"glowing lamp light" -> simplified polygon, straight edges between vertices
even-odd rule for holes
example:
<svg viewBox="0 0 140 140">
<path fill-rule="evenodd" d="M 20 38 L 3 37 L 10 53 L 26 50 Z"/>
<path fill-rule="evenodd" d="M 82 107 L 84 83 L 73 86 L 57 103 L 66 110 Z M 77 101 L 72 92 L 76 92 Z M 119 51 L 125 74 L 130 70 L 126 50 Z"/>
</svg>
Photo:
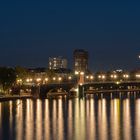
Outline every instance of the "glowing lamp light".
<svg viewBox="0 0 140 140">
<path fill-rule="evenodd" d="M 111 75 L 111 78 L 116 79 L 117 79 L 118 76 L 115 74 L 116 75 Z"/>
<path fill-rule="evenodd" d="M 75 71 L 75 75 L 78 75 L 80 73 L 77 71 Z"/>
<path fill-rule="evenodd" d="M 49 79 L 47 78 L 45 78 L 46 83 Z"/>
<path fill-rule="evenodd" d="M 121 83 L 118 81 L 115 83 L 118 85 Z"/>
<path fill-rule="evenodd" d="M 84 83 L 80 83 L 80 86 L 84 85 L 82 84 Z"/>
<path fill-rule="evenodd" d="M 136 74 L 136 78 L 140 78 L 140 74 Z"/>
<path fill-rule="evenodd" d="M 30 79 L 26 79 L 26 82 L 30 82 Z"/>
<path fill-rule="evenodd" d="M 103 80 L 107 77 L 105 75 L 99 75 L 98 78 Z"/>
<path fill-rule="evenodd" d="M 92 76 L 90 76 L 91 81 L 94 77 Z"/>
<path fill-rule="evenodd" d="M 57 79 L 60 81 L 63 79 L 60 77 Z"/>
<path fill-rule="evenodd" d="M 86 79 L 89 79 L 89 76 L 86 76 Z"/>
<path fill-rule="evenodd" d="M 18 83 L 23 81 L 21 80 L 23 79 L 18 79 L 17 81 Z"/>
<path fill-rule="evenodd" d="M 107 77 L 104 75 L 102 75 L 102 79 L 105 79 Z"/>
<path fill-rule="evenodd" d="M 73 78 L 70 76 L 67 78 L 70 80 Z"/>
<path fill-rule="evenodd" d="M 55 76 L 54 78 L 53 76 L 53 80 L 56 80 Z"/>
<path fill-rule="evenodd" d="M 27 77 L 26 82 L 32 82 L 34 80 L 30 78 L 28 78 Z"/>
<path fill-rule="evenodd" d="M 113 75 L 111 75 L 111 78 L 113 78 Z"/>
<path fill-rule="evenodd" d="M 37 78 L 36 81 L 39 82 L 41 81 L 41 78 Z"/>
<path fill-rule="evenodd" d="M 129 75 L 128 74 L 124 74 L 123 77 L 124 78 L 129 78 Z"/>
<path fill-rule="evenodd" d="M 80 72 L 80 75 L 84 75 L 84 72 Z"/>
</svg>

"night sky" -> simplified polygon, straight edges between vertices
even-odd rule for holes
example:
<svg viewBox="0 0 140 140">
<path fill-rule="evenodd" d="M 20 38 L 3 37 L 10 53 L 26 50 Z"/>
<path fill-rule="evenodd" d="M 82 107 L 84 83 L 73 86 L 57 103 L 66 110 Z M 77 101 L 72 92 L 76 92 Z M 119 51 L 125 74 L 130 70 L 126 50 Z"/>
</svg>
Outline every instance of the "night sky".
<svg viewBox="0 0 140 140">
<path fill-rule="evenodd" d="M 84 49 L 89 51 L 90 59 L 89 61 L 90 65 L 90 69 L 94 71 L 100 70 L 121 69 L 130 70 L 140 68 L 140 60 L 138 60 L 138 56 L 140 52 L 140 2 L 130 1 L 132 2 L 126 1 L 100 1 L 96 2 L 86 1 L 58 1 L 47 0 L 41 1 L 42 0 L 34 1 L 27 0 L 22 1 L 18 0 L 5 0 L 0 2 L 0 66 L 15 66 L 17 65 L 29 67 L 48 67 L 48 57 L 53 56 L 63 56 L 68 58 L 70 68 L 72 64 L 73 53 L 74 49 Z"/>
</svg>

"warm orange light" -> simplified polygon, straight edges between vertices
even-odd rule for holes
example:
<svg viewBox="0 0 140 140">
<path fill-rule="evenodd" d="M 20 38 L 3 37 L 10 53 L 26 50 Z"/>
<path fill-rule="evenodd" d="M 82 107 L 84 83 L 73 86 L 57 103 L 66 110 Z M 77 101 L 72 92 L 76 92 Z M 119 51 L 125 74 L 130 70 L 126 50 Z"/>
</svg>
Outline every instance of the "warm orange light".
<svg viewBox="0 0 140 140">
<path fill-rule="evenodd" d="M 59 77 L 58 80 L 61 81 L 62 79 L 62 77 Z"/>
<path fill-rule="evenodd" d="M 84 72 L 80 72 L 80 75 L 84 75 Z"/>
<path fill-rule="evenodd" d="M 94 77 L 92 76 L 90 76 L 91 81 Z"/>
<path fill-rule="evenodd" d="M 41 78 L 37 78 L 36 81 L 39 82 L 41 81 Z"/>
<path fill-rule="evenodd" d="M 70 80 L 73 78 L 70 76 L 67 78 Z"/>
<path fill-rule="evenodd" d="M 54 82 L 56 79 L 56 77 L 53 77 Z"/>
<path fill-rule="evenodd" d="M 129 78 L 129 75 L 127 74 L 125 74 L 124 73 L 123 78 L 127 78 L 125 79 Z"/>
<path fill-rule="evenodd" d="M 46 83 L 49 79 L 47 78 L 45 78 Z"/>
</svg>

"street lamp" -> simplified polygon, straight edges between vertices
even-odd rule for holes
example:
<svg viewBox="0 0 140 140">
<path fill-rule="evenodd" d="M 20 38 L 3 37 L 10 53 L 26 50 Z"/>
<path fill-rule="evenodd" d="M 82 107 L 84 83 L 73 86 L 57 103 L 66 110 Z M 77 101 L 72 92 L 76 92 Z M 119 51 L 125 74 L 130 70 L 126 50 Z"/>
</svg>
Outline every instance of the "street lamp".
<svg viewBox="0 0 140 140">
<path fill-rule="evenodd" d="M 29 79 L 26 79 L 26 82 L 29 82 Z"/>
<path fill-rule="evenodd" d="M 84 72 L 80 72 L 80 75 L 84 75 Z"/>
<path fill-rule="evenodd" d="M 106 75 L 102 74 L 103 75 L 98 75 L 98 78 L 102 80 L 105 80 L 106 79 Z"/>
<path fill-rule="evenodd" d="M 45 84 L 49 81 L 48 77 L 47 79 L 46 77 L 43 82 Z"/>
<path fill-rule="evenodd" d="M 73 78 L 70 76 L 67 78 L 70 80 Z"/>
<path fill-rule="evenodd" d="M 140 74 L 136 74 L 136 78 L 140 79 Z"/>
<path fill-rule="evenodd" d="M 88 78 L 90 78 L 90 81 L 91 83 L 94 78 L 92 75 Z"/>
<path fill-rule="evenodd" d="M 53 81 L 57 80 L 56 79 L 56 77 L 53 77 Z"/>
<path fill-rule="evenodd" d="M 30 78 L 27 78 L 26 81 L 27 82 L 31 82 L 34 81 Z"/>
<path fill-rule="evenodd" d="M 106 77 L 105 75 L 102 75 L 102 76 L 103 81 Z"/>
<path fill-rule="evenodd" d="M 100 79 L 103 77 L 100 75 L 97 77 Z"/>
<path fill-rule="evenodd" d="M 77 71 L 75 71 L 75 75 L 78 75 L 80 73 Z"/>
<path fill-rule="evenodd" d="M 118 76 L 116 74 L 112 74 L 111 77 L 113 79 L 117 79 Z"/>
<path fill-rule="evenodd" d="M 36 81 L 39 82 L 41 81 L 41 78 L 37 78 Z"/>
<path fill-rule="evenodd" d="M 17 79 L 17 84 L 22 84 L 23 79 L 22 81 L 22 79 Z"/>
<path fill-rule="evenodd" d="M 45 80 L 47 83 L 49 79 L 47 78 L 45 78 Z"/>
<path fill-rule="evenodd" d="M 58 79 L 59 83 L 62 79 L 60 76 Z"/>
<path fill-rule="evenodd" d="M 90 78 L 92 81 L 94 77 L 92 76 L 90 76 Z"/>
<path fill-rule="evenodd" d="M 128 79 L 130 76 L 128 74 L 124 74 L 123 77 L 123 78 Z"/>
<path fill-rule="evenodd" d="M 86 79 L 89 79 L 89 76 L 86 76 Z"/>
<path fill-rule="evenodd" d="M 40 83 L 42 79 L 41 78 L 37 78 L 36 80 L 38 88 L 38 92 L 40 95 Z"/>
<path fill-rule="evenodd" d="M 84 75 L 85 73 L 84 72 L 80 72 L 79 84 L 82 85 L 84 82 Z"/>
</svg>

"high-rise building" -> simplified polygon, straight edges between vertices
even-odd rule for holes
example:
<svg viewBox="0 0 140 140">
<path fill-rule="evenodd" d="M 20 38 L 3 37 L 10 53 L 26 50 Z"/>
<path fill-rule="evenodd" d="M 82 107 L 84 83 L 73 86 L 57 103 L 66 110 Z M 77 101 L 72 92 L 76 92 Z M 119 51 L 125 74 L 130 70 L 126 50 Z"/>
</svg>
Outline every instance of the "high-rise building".
<svg viewBox="0 0 140 140">
<path fill-rule="evenodd" d="M 66 70 L 67 66 L 67 59 L 64 58 L 60 56 L 58 57 L 49 57 L 49 69 L 54 69 L 55 70 L 56 69 L 65 68 Z"/>
<path fill-rule="evenodd" d="M 75 50 L 73 56 L 74 54 L 74 68 L 75 72 L 87 72 L 88 70 L 88 52 L 82 49 L 77 49 Z"/>
</svg>

